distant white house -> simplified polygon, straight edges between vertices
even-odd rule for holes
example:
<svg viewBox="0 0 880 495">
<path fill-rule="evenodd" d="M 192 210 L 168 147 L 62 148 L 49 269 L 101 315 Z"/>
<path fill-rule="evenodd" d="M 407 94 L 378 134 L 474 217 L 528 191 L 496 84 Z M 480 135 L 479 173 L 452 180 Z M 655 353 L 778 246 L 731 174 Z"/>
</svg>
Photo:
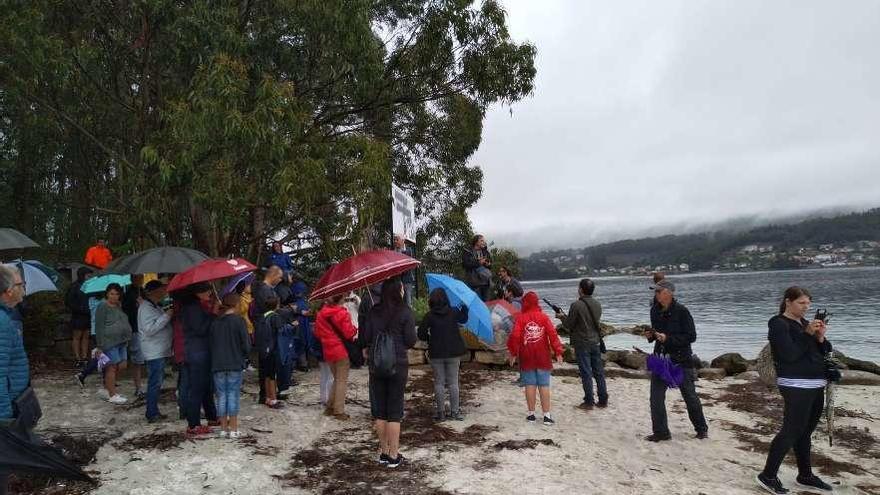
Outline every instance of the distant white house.
<svg viewBox="0 0 880 495">
<path fill-rule="evenodd" d="M 740 249 L 740 252 L 745 254 L 762 253 L 774 252 L 774 246 L 770 245 L 751 244 L 744 247 Z"/>
</svg>

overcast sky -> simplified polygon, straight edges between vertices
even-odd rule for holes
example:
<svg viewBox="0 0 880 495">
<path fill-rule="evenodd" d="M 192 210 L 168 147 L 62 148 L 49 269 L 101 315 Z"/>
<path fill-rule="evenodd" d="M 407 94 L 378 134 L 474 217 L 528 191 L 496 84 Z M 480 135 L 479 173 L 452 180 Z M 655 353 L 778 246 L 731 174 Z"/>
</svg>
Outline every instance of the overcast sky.
<svg viewBox="0 0 880 495">
<path fill-rule="evenodd" d="M 778 217 L 827 207 L 880 207 L 880 0 L 816 1 L 670 1 L 504 0 L 512 37 L 537 45 L 535 95 L 510 107 L 493 107 L 485 119 L 482 146 L 471 161 L 484 169 L 484 195 L 470 212 L 475 228 L 497 243 L 527 251 L 547 247 L 576 247 L 643 234 L 673 233 L 735 217 Z"/>
</svg>

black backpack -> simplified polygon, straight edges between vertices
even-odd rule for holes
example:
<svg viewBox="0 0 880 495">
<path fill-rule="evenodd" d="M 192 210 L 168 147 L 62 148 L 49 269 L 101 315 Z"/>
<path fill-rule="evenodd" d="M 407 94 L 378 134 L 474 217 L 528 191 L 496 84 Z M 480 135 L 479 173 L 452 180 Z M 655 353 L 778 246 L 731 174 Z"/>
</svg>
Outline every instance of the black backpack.
<svg viewBox="0 0 880 495">
<path fill-rule="evenodd" d="M 370 369 L 371 373 L 376 376 L 382 378 L 390 378 L 396 375 L 397 369 L 397 360 L 396 343 L 394 337 L 389 328 L 382 328 L 377 334 L 371 348 L 370 354 L 371 358 Z M 399 320 L 399 314 L 388 320 L 388 325 L 391 326 Z"/>
</svg>

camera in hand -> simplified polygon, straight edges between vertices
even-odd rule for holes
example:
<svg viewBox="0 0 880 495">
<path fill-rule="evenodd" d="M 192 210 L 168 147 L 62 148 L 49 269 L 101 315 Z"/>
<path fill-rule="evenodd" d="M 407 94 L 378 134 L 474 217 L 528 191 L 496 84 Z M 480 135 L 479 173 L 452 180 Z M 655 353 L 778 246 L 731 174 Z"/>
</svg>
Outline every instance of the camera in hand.
<svg viewBox="0 0 880 495">
<path fill-rule="evenodd" d="M 822 308 L 824 309 L 818 309 L 816 312 L 814 319 L 817 320 L 823 321 L 827 323 L 832 315 L 832 313 L 829 313 L 826 309 Z"/>
</svg>

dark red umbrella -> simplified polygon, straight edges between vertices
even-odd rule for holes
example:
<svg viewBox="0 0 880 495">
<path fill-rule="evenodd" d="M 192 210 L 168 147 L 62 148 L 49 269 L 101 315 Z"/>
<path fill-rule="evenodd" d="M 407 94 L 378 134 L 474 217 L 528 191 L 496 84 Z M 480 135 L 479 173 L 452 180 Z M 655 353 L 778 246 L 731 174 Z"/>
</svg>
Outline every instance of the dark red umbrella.
<svg viewBox="0 0 880 495">
<path fill-rule="evenodd" d="M 234 276 L 238 274 L 257 270 L 256 266 L 241 258 L 236 258 L 232 259 L 212 259 L 206 260 L 189 269 L 174 276 L 168 287 L 168 291 L 174 291 L 182 289 L 192 284 L 216 280 Z"/>
<path fill-rule="evenodd" d="M 343 293 L 388 279 L 415 268 L 421 263 L 417 260 L 399 252 L 388 250 L 375 250 L 360 253 L 331 266 L 320 279 L 312 290 L 309 300 L 320 299 Z"/>
</svg>

